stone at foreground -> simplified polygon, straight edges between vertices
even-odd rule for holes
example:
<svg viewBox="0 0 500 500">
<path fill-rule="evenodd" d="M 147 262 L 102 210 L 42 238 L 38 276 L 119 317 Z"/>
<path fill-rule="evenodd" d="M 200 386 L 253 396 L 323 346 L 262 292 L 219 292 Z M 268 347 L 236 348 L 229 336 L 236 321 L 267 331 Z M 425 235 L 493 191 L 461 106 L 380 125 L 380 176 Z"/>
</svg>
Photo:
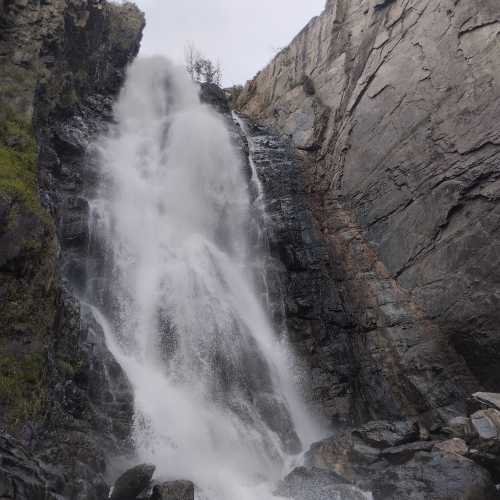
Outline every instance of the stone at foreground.
<svg viewBox="0 0 500 500">
<path fill-rule="evenodd" d="M 467 456 L 483 467 L 488 470 L 496 482 L 500 482 L 500 412 L 492 407 L 485 410 L 480 410 L 471 415 L 472 426 L 474 433 L 469 443 L 470 449 Z"/>
<path fill-rule="evenodd" d="M 364 491 L 372 491 L 374 500 L 491 500 L 498 497 L 492 477 L 484 465 L 470 459 L 468 447 L 464 441 L 458 438 L 441 441 L 422 441 L 418 435 L 414 441 L 390 447 L 376 448 L 363 441 L 358 430 L 343 430 L 332 437 L 313 445 L 305 457 L 306 463 L 310 471 L 323 470 L 322 484 L 332 482 L 336 485 L 339 481 L 339 474 Z M 477 457 L 487 461 L 488 456 L 484 453 Z"/>
<path fill-rule="evenodd" d="M 336 473 L 315 468 L 309 469 L 304 467 L 300 467 L 293 470 L 282 482 L 275 494 L 296 500 L 370 500 L 371 496 L 352 485 L 347 483 L 343 478 Z"/>
<path fill-rule="evenodd" d="M 453 453 L 462 456 L 466 456 L 468 449 L 467 445 L 463 439 L 457 438 L 453 438 L 439 443 L 435 446 L 436 449 L 446 453 Z"/>
<path fill-rule="evenodd" d="M 496 393 L 476 392 L 472 397 L 477 401 L 483 405 L 495 409 L 500 410 L 500 393 Z"/>
<path fill-rule="evenodd" d="M 448 434 L 454 437 L 465 439 L 466 441 L 472 439 L 475 434 L 473 426 L 470 418 L 462 416 L 458 416 L 460 417 L 455 417 L 449 420 L 443 431 Z"/>
<path fill-rule="evenodd" d="M 495 487 L 488 472 L 470 460 L 455 454 L 438 451 L 429 452 L 419 452 L 409 461 L 399 466 L 388 466 L 383 461 L 376 464 L 367 472 L 367 482 L 364 487 L 369 486 L 373 494 L 375 500 L 490 500 L 498 498 Z"/>
<path fill-rule="evenodd" d="M 184 480 L 179 480 L 177 481 L 172 481 L 163 483 L 154 487 L 151 500 L 194 500 L 194 485 L 192 482 Z"/>
<path fill-rule="evenodd" d="M 149 487 L 155 470 L 155 465 L 141 464 L 128 470 L 119 477 L 115 483 L 110 499 L 113 500 L 136 500 L 139 494 Z"/>
<path fill-rule="evenodd" d="M 418 424 L 405 420 L 398 422 L 377 421 L 368 423 L 358 429 L 355 430 L 355 434 L 361 437 L 364 442 L 377 448 L 383 448 L 395 446 L 414 441 L 419 437 L 419 428 Z"/>
<path fill-rule="evenodd" d="M 486 440 L 493 439 L 498 440 L 500 436 L 500 411 L 492 409 L 478 411 L 471 416 L 472 424 L 480 439 Z"/>
</svg>

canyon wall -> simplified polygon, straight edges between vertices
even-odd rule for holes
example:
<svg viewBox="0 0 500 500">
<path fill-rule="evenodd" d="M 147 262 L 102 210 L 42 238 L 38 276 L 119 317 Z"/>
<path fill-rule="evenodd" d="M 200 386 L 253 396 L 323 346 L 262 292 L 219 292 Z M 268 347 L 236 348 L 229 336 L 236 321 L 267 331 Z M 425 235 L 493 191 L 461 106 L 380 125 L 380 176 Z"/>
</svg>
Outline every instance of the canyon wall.
<svg viewBox="0 0 500 500">
<path fill-rule="evenodd" d="M 461 405 L 470 391 L 482 386 L 494 391 L 499 388 L 500 316 L 500 169 L 500 4 L 495 0 L 397 0 L 329 0 L 323 13 L 312 21 L 273 61 L 245 86 L 236 103 L 239 110 L 291 137 L 300 166 L 304 189 L 316 223 L 317 236 L 327 245 L 332 275 L 329 286 L 335 289 L 349 322 L 325 325 L 323 313 L 316 316 L 316 324 L 323 325 L 321 335 L 311 335 L 303 325 L 297 331 L 305 337 L 311 357 L 315 397 L 328 407 L 333 418 L 363 420 L 371 418 L 428 413 Z M 317 291 L 318 301 L 326 295 Z"/>
<path fill-rule="evenodd" d="M 145 17 L 133 4 L 120 5 L 100 0 L 8 0 L 0 3 L 0 404 L 1 453 L 4 458 L 0 470 L 0 495 L 23 499 L 66 497 L 90 500 L 106 496 L 107 455 L 126 452 L 131 422 L 132 406 L 131 390 L 119 366 L 107 350 L 100 329 L 79 310 L 89 241 L 88 206 L 84 196 L 95 176 L 89 156 L 89 144 L 111 118 L 112 105 L 124 79 L 126 66 L 137 55 Z"/>
</svg>

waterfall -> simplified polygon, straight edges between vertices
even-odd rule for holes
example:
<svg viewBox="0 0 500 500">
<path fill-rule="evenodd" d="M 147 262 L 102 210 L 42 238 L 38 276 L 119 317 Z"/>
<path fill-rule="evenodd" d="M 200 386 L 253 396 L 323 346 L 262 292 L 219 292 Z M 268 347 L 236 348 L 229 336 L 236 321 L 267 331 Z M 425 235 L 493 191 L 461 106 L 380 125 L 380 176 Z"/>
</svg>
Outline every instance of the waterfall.
<svg viewBox="0 0 500 500">
<path fill-rule="evenodd" d="M 255 275 L 262 258 L 251 239 L 249 228 L 254 222 L 250 181 L 245 177 L 243 163 L 223 119 L 199 100 L 197 86 L 178 68 L 161 58 L 139 59 L 131 67 L 115 109 L 115 121 L 109 132 L 98 141 L 101 169 L 99 188 L 91 204 L 94 246 L 100 248 L 103 261 L 89 287 L 86 299 L 106 338 L 107 346 L 121 365 L 133 386 L 135 406 L 134 443 L 138 460 L 155 464 L 160 479 L 190 479 L 198 486 L 198 498 L 210 500 L 271 500 L 273 487 L 316 435 L 316 426 L 304 408 L 294 385 L 286 341 L 275 334 L 259 289 L 259 279 Z"/>
</svg>

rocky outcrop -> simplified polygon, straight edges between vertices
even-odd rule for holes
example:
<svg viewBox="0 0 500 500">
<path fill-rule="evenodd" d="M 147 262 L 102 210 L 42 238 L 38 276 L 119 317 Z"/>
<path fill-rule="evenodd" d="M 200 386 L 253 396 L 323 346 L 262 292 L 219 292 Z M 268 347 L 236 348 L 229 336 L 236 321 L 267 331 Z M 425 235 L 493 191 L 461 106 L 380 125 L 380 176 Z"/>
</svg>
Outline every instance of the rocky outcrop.
<svg viewBox="0 0 500 500">
<path fill-rule="evenodd" d="M 474 500 L 498 498 L 494 479 L 465 441 L 459 438 L 444 439 L 439 433 L 430 432 L 410 421 L 390 422 L 369 422 L 361 429 L 339 431 L 332 437 L 314 445 L 306 455 L 307 475 L 314 477 L 321 476 L 328 478 L 327 473 L 332 474 L 327 483 L 332 488 L 341 481 L 351 483 L 365 490 L 371 491 L 375 500 L 405 499 L 438 500 L 465 499 Z"/>
<path fill-rule="evenodd" d="M 172 481 L 163 483 L 155 486 L 152 494 L 150 500 L 194 500 L 194 494 L 195 488 L 192 482 L 184 480 L 180 480 L 178 481 Z"/>
<path fill-rule="evenodd" d="M 155 469 L 155 466 L 146 464 L 141 464 L 128 470 L 118 478 L 114 485 L 110 496 L 110 500 L 135 500 L 143 491 L 148 489 L 150 485 Z"/>
<path fill-rule="evenodd" d="M 499 193 L 500 129 L 496 117 L 500 110 L 499 46 L 500 7 L 497 1 L 411 0 L 407 2 L 329 0 L 322 15 L 312 20 L 287 48 L 245 86 L 236 103 L 240 110 L 292 137 L 301 170 L 307 201 L 316 223 L 318 237 L 326 246 L 333 278 L 330 282 L 349 320 L 343 329 L 328 327 L 321 345 L 314 334 L 305 333 L 312 352 L 318 352 L 314 363 L 325 380 L 322 401 L 329 407 L 344 408 L 341 417 L 361 420 L 431 413 L 455 404 L 463 408 L 467 393 L 481 386 L 496 389 L 500 383 L 496 352 L 500 349 L 498 281 L 499 257 Z M 345 350 L 348 345 L 349 356 L 338 357 L 346 372 L 344 388 L 334 395 L 338 378 L 332 378 L 332 352 Z"/>
<path fill-rule="evenodd" d="M 0 498 L 20 500 L 58 500 L 65 487 L 65 479 L 60 470 L 45 466 L 31 456 L 30 452 L 26 449 L 10 435 L 2 434 L 0 438 Z"/>
<path fill-rule="evenodd" d="M 43 41 L 62 21 L 63 2 L 53 2 L 43 7 L 26 2 L 3 2 L 0 14 L 0 313 L 0 408 L 3 423 L 13 430 L 20 428 L 25 421 L 41 417 L 47 397 L 45 362 L 50 334 L 56 311 L 55 269 L 57 248 L 53 223 L 40 202 L 37 183 L 37 145 L 31 121 L 36 84 L 41 72 L 39 53 Z"/>
<path fill-rule="evenodd" d="M 498 400 L 498 394 L 474 395 L 469 405 L 470 410 L 466 415 L 453 417 L 444 426 L 434 425 L 430 430 L 414 419 L 394 421 L 371 421 L 358 428 L 338 428 L 334 435 L 313 445 L 305 456 L 305 467 L 296 470 L 284 480 L 284 487 L 289 489 L 304 488 L 317 481 L 333 491 L 340 484 L 352 484 L 362 489 L 372 491 L 375 500 L 400 499 L 452 499 L 456 498 L 473 500 L 499 498 L 494 484 L 498 484 L 500 476 L 500 413 L 493 402 Z M 479 411 L 474 403 L 483 405 Z"/>
<path fill-rule="evenodd" d="M 266 199 L 270 249 L 278 265 L 277 277 L 270 282 L 282 284 L 275 297 L 284 296 L 284 314 L 290 339 L 301 359 L 305 361 L 305 380 L 308 385 L 306 393 L 325 415 L 338 422 L 361 422 L 376 418 L 396 419 L 403 415 L 421 415 L 423 419 L 447 419 L 450 411 L 464 411 L 467 395 L 477 386 L 461 358 L 450 347 L 439 329 L 423 317 L 420 311 L 411 303 L 406 294 L 378 263 L 373 252 L 362 238 L 360 229 L 347 220 L 345 211 L 335 212 L 343 224 L 342 254 L 335 253 L 319 230 L 314 209 L 315 200 L 306 191 L 300 165 L 290 143 L 269 129 L 246 120 L 252 159 L 261 180 Z"/>
<path fill-rule="evenodd" d="M 0 365 L 0 423 L 21 438 L 30 455 L 41 464 L 57 464 L 66 484 L 57 492 L 65 498 L 97 499 L 106 496 L 108 488 L 104 479 L 107 456 L 126 450 L 130 432 L 132 405 L 130 388 L 118 364 L 106 349 L 103 336 L 90 310 L 82 309 L 78 298 L 85 286 L 85 256 L 89 242 L 88 207 L 84 194 L 92 187 L 95 174 L 87 151 L 95 135 L 103 130 L 111 116 L 112 103 L 123 82 L 126 66 L 138 52 L 144 17 L 133 4 L 118 5 L 101 0 L 54 0 L 49 2 L 2 1 L 0 11 L 0 162 L 0 241 L 1 306 L 0 333 L 1 350 Z"/>
</svg>

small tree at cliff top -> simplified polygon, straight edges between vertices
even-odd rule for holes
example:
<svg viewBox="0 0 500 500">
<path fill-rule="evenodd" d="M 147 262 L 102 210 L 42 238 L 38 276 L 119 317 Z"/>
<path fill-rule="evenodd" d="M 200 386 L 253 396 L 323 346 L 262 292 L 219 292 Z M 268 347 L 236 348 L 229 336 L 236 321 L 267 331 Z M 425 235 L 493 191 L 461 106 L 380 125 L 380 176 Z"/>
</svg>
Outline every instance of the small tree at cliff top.
<svg viewBox="0 0 500 500">
<path fill-rule="evenodd" d="M 189 44 L 185 49 L 185 67 L 192 80 L 201 83 L 213 83 L 217 85 L 220 85 L 222 78 L 222 73 L 219 62 L 215 63 L 202 55 L 200 51 L 192 44 Z"/>
</svg>

